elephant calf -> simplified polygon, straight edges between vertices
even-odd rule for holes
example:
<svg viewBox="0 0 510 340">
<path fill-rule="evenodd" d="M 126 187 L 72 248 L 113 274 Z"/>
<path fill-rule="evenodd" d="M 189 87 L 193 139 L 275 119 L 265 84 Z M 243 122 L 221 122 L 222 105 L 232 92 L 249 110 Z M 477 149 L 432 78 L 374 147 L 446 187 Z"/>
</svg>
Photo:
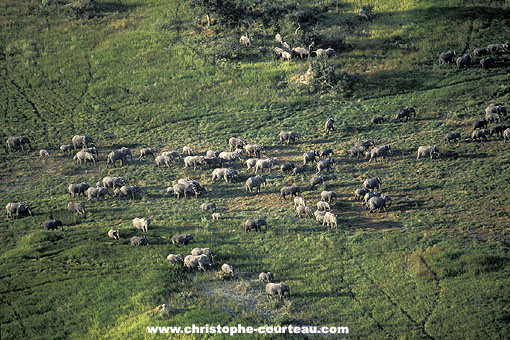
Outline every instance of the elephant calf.
<svg viewBox="0 0 510 340">
<path fill-rule="evenodd" d="M 268 282 L 266 283 L 272 282 L 274 281 L 274 277 L 273 273 L 269 272 L 263 272 L 259 274 L 259 281 L 264 282 Z"/>
</svg>

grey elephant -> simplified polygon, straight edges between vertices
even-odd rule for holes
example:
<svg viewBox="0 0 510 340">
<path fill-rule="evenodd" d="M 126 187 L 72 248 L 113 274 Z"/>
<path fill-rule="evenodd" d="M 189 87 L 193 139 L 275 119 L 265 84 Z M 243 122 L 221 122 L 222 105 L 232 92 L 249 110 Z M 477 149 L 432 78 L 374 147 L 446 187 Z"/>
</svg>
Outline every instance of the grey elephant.
<svg viewBox="0 0 510 340">
<path fill-rule="evenodd" d="M 289 298 L 290 298 L 290 290 L 288 284 L 284 283 L 267 283 L 266 285 L 266 289 L 265 289 L 268 296 L 268 298 L 277 297 L 280 299 L 278 300 L 283 300 L 285 296 L 286 293 Z"/>
<path fill-rule="evenodd" d="M 204 161 L 204 157 L 202 156 L 186 156 L 184 159 L 184 168 L 193 167 L 193 168 L 195 171 L 197 166 L 201 168 L 202 168 L 205 162 Z"/>
<path fill-rule="evenodd" d="M 188 198 L 195 193 L 194 187 L 192 185 L 188 184 L 180 183 L 178 183 L 173 186 L 172 191 L 176 198 L 180 199 L 182 195 L 182 197 L 188 197 Z"/>
<path fill-rule="evenodd" d="M 247 143 L 245 139 L 233 137 L 229 139 L 228 142 L 230 149 L 231 152 L 239 148 L 243 148 Z"/>
<path fill-rule="evenodd" d="M 184 266 L 189 269 L 193 269 L 198 268 L 196 269 L 201 270 L 204 272 L 206 271 L 206 267 L 211 267 L 212 265 L 210 258 L 206 255 L 187 255 L 184 259 Z"/>
<path fill-rule="evenodd" d="M 143 231 L 144 232 L 148 232 L 150 224 L 151 224 L 151 219 L 137 218 L 139 217 L 132 219 L 133 226 L 137 229 L 139 229 Z"/>
<path fill-rule="evenodd" d="M 287 145 L 291 143 L 296 144 L 298 138 L 298 134 L 296 132 L 292 131 L 281 131 L 279 135 L 279 140 L 278 144 L 284 144 L 282 143 L 286 141 L 287 143 Z"/>
<path fill-rule="evenodd" d="M 29 138 L 25 136 L 13 136 L 7 138 L 6 143 L 7 152 L 9 152 L 16 149 L 21 149 L 24 153 L 25 149 L 25 145 L 28 144 L 30 148 L 31 151 L 32 147 L 32 146 Z"/>
<path fill-rule="evenodd" d="M 221 266 L 221 270 L 223 274 L 231 278 L 235 276 L 234 269 L 231 265 L 225 263 Z"/>
<path fill-rule="evenodd" d="M 326 213 L 325 211 L 315 211 L 314 214 L 316 221 L 316 222 L 321 223 L 325 222 L 324 221 L 324 217 Z"/>
<path fill-rule="evenodd" d="M 265 231 L 267 231 L 267 222 L 263 219 L 247 219 L 244 224 L 245 230 L 245 232 L 250 232 L 248 231 L 255 230 L 256 232 L 260 232 L 262 231 L 261 227 L 264 226 L 265 226 Z"/>
<path fill-rule="evenodd" d="M 43 222 L 43 228 L 46 230 L 54 230 L 58 229 L 59 226 L 63 232 L 63 230 L 64 230 L 62 221 L 53 219 Z"/>
<path fill-rule="evenodd" d="M 472 131 L 471 138 L 472 141 L 476 140 L 480 141 L 485 140 L 483 141 L 487 141 L 487 137 L 486 136 L 490 135 L 490 130 L 486 129 L 482 129 L 480 130 L 476 130 Z"/>
<path fill-rule="evenodd" d="M 107 188 L 103 187 L 92 187 L 87 189 L 87 196 L 89 201 L 93 199 L 93 198 L 97 198 L 97 200 L 101 199 L 104 200 L 106 196 L 110 196 L 110 195 Z"/>
<path fill-rule="evenodd" d="M 246 172 L 253 168 L 255 171 L 255 168 L 256 164 L 259 159 L 257 158 L 250 158 L 246 160 L 246 164 L 247 168 Z"/>
<path fill-rule="evenodd" d="M 363 202 L 364 201 L 362 204 L 363 206 L 367 205 L 369 200 L 373 197 L 379 197 L 381 196 L 381 192 L 367 192 L 363 198 Z"/>
<path fill-rule="evenodd" d="M 457 70 L 463 67 L 469 67 L 471 62 L 471 55 L 467 54 L 468 55 L 465 55 L 456 59 Z"/>
<path fill-rule="evenodd" d="M 215 212 L 216 210 L 216 204 L 214 203 L 203 203 L 201 206 L 201 210 L 204 212 L 210 211 Z"/>
<path fill-rule="evenodd" d="M 321 195 L 321 201 L 326 201 L 324 202 L 332 203 L 338 196 L 335 192 L 331 191 L 322 191 L 320 197 Z"/>
<path fill-rule="evenodd" d="M 320 211 L 330 211 L 331 209 L 329 203 L 324 201 L 321 201 L 317 202 L 317 210 Z"/>
<path fill-rule="evenodd" d="M 212 175 L 212 181 L 214 181 L 217 179 L 224 179 L 226 183 L 231 183 L 234 177 L 238 174 L 236 170 L 229 168 L 218 168 L 213 170 Z"/>
<path fill-rule="evenodd" d="M 6 209 L 7 217 L 10 218 L 14 217 L 17 218 L 30 215 L 30 216 L 34 216 L 32 210 L 28 204 L 24 202 L 19 202 L 21 203 L 9 203 L 6 205 Z"/>
<path fill-rule="evenodd" d="M 81 195 L 85 196 L 85 192 L 90 188 L 90 185 L 86 183 L 82 182 L 83 183 L 75 184 L 71 184 L 68 186 L 68 190 L 69 196 L 75 197 L 75 195 L 81 196 L 79 195 Z"/>
<path fill-rule="evenodd" d="M 307 152 L 303 154 L 303 166 L 311 162 L 315 163 L 316 161 L 316 156 L 317 158 L 319 156 L 319 152 L 314 150 L 313 151 Z"/>
<path fill-rule="evenodd" d="M 74 148 L 72 144 L 64 144 L 66 145 L 61 145 L 59 149 L 62 154 L 69 154 L 69 156 L 72 152 L 72 151 Z"/>
<path fill-rule="evenodd" d="M 172 159 L 169 157 L 167 157 L 160 155 L 155 158 L 155 165 L 158 167 L 162 166 L 166 166 L 166 167 L 170 168 L 171 162 L 172 164 Z"/>
<path fill-rule="evenodd" d="M 303 215 L 308 218 L 312 218 L 313 214 L 313 210 L 310 207 L 302 205 L 297 205 L 299 206 L 295 207 L 296 211 L 296 214 L 301 218 L 302 214 Z"/>
<path fill-rule="evenodd" d="M 219 154 L 220 164 L 224 165 L 222 164 L 225 162 L 232 162 L 234 167 L 235 165 L 236 160 L 241 159 L 241 156 L 239 152 L 222 152 Z"/>
<path fill-rule="evenodd" d="M 380 147 L 376 147 L 371 150 L 370 153 L 369 158 L 369 162 L 373 161 L 371 160 L 377 161 L 377 157 L 381 157 L 384 159 L 388 159 L 391 154 L 391 146 L 386 144 Z"/>
<path fill-rule="evenodd" d="M 183 149 L 183 154 L 190 156 L 196 155 L 195 154 L 195 153 L 192 147 L 190 146 L 184 146 Z"/>
<path fill-rule="evenodd" d="M 123 166 L 128 163 L 127 162 L 127 155 L 120 150 L 112 150 L 107 156 L 107 162 L 106 166 L 108 169 L 109 165 L 114 165 L 112 166 L 116 167 L 116 162 L 120 160 L 121 162 L 121 166 Z"/>
<path fill-rule="evenodd" d="M 253 177 L 248 178 L 245 183 L 245 188 L 246 192 L 248 192 L 253 193 L 253 189 L 256 188 L 255 194 L 259 194 L 261 185 L 266 186 L 266 177 L 263 173 L 262 175 L 257 175 Z"/>
<path fill-rule="evenodd" d="M 322 223 L 323 227 L 325 224 L 328 228 L 337 229 L 337 215 L 331 213 L 331 212 L 327 212 L 324 214 L 324 218 Z"/>
<path fill-rule="evenodd" d="M 445 135 L 444 140 L 445 143 L 450 143 L 450 141 L 458 142 L 458 141 L 461 137 L 460 133 L 456 132 L 449 132 Z"/>
<path fill-rule="evenodd" d="M 366 188 L 374 190 L 372 191 L 378 190 L 380 186 L 382 183 L 382 181 L 380 177 L 373 177 L 375 178 L 370 178 L 366 179 L 363 183 L 363 187 Z"/>
<path fill-rule="evenodd" d="M 290 172 L 294 170 L 296 166 L 294 163 L 290 162 L 287 162 L 282 164 L 281 163 L 280 170 L 282 174 L 285 172 L 289 173 Z"/>
<path fill-rule="evenodd" d="M 85 218 L 86 214 L 84 204 L 80 202 L 69 202 L 67 206 L 68 211 L 71 213 L 76 213 L 83 214 Z"/>
<path fill-rule="evenodd" d="M 191 255 L 199 256 L 197 255 L 205 255 L 209 256 L 212 262 L 214 263 L 214 259 L 215 255 L 212 249 L 210 248 L 194 248 L 193 250 L 192 248 Z"/>
<path fill-rule="evenodd" d="M 119 198 L 117 199 L 122 199 L 125 197 L 129 198 L 130 197 L 134 200 L 137 196 L 137 195 L 141 196 L 141 189 L 137 186 L 131 186 L 125 185 L 121 187 L 116 187 L 114 190 L 114 196 Z"/>
<path fill-rule="evenodd" d="M 310 179 L 310 185 L 311 183 L 310 190 L 314 188 L 316 185 L 320 185 L 324 183 L 325 181 L 325 177 L 321 176 L 317 177 L 314 177 Z"/>
<path fill-rule="evenodd" d="M 473 130 L 480 129 L 486 129 L 488 126 L 488 122 L 484 119 L 477 121 L 473 124 Z"/>
<path fill-rule="evenodd" d="M 326 135 L 328 135 L 330 131 L 335 131 L 334 124 L 334 120 L 332 118 L 328 118 L 324 126 Z"/>
<path fill-rule="evenodd" d="M 86 148 L 90 147 L 88 146 L 94 144 L 92 137 L 84 135 L 74 135 L 72 139 L 72 143 L 75 150 L 77 149 L 77 146 L 81 146 L 80 145 Z"/>
<path fill-rule="evenodd" d="M 507 143 L 505 142 L 510 141 L 510 128 L 507 128 L 503 133 L 504 142 Z"/>
<path fill-rule="evenodd" d="M 379 197 L 377 196 L 371 197 L 367 204 L 367 208 L 371 213 L 378 209 L 378 213 L 379 211 L 380 213 L 383 208 L 386 212 L 386 207 L 389 207 L 391 204 L 391 197 L 388 195 L 382 195 Z"/>
<path fill-rule="evenodd" d="M 157 153 L 157 149 L 155 148 L 149 147 L 147 148 L 143 148 L 140 150 L 140 154 L 139 159 L 140 160 L 151 157 L 155 160 L 155 155 L 153 154 Z"/>
<path fill-rule="evenodd" d="M 320 154 L 320 158 L 325 158 L 329 157 L 334 154 L 333 150 L 329 148 L 324 148 L 326 149 L 321 150 Z"/>
<path fill-rule="evenodd" d="M 88 152 L 83 151 L 79 151 L 73 158 L 74 161 L 78 164 L 87 164 L 85 163 L 90 162 L 94 163 L 95 166 L 96 164 L 96 160 L 94 155 Z"/>
<path fill-rule="evenodd" d="M 184 263 L 184 259 L 182 255 L 178 254 L 170 254 L 167 256 L 167 260 L 169 261 L 181 263 Z"/>
<path fill-rule="evenodd" d="M 260 158 L 261 153 L 264 149 L 264 146 L 261 144 L 248 144 L 244 146 L 244 149 L 245 151 L 249 157 L 255 157 Z"/>
<path fill-rule="evenodd" d="M 317 170 L 316 174 L 320 174 L 323 170 L 327 170 L 329 174 L 330 171 L 331 172 L 332 165 L 335 163 L 335 159 L 333 158 L 327 158 L 327 159 L 317 162 L 317 167 L 316 165 Z"/>
<path fill-rule="evenodd" d="M 439 55 L 439 63 L 440 65 L 451 62 L 456 55 L 456 52 L 452 50 L 449 51 L 445 52 L 444 52 Z"/>
<path fill-rule="evenodd" d="M 174 244 L 180 244 L 187 245 L 194 239 L 193 235 L 189 234 L 181 234 L 177 235 L 173 235 L 171 239 L 173 245 Z"/>
<path fill-rule="evenodd" d="M 148 240 L 144 237 L 137 236 L 133 236 L 130 240 L 130 244 L 133 246 L 142 245 L 149 245 L 149 244 Z"/>
<path fill-rule="evenodd" d="M 264 169 L 268 169 L 269 174 L 271 172 L 271 168 L 272 166 L 277 164 L 276 160 L 272 159 L 258 159 L 255 166 L 255 173 L 257 173 L 260 168 L 261 172 L 265 171 L 264 170 Z"/>
<path fill-rule="evenodd" d="M 119 176 L 114 177 L 110 176 L 107 176 L 103 178 L 102 181 L 104 187 L 113 189 L 117 187 L 121 187 L 127 185 L 127 181 L 123 178 Z"/>
<path fill-rule="evenodd" d="M 419 159 L 421 157 L 425 157 L 429 156 L 431 160 L 434 156 L 434 155 L 438 155 L 441 153 L 440 152 L 439 148 L 435 145 L 431 146 L 421 146 L 418 148 L 417 155 L 417 159 Z"/>
<path fill-rule="evenodd" d="M 274 281 L 274 276 L 272 272 L 263 272 L 259 274 L 259 281 L 269 283 Z"/>
<path fill-rule="evenodd" d="M 365 188 L 360 188 L 356 189 L 355 194 L 354 192 L 355 198 L 354 196 L 355 200 L 362 200 L 365 194 L 369 192 L 370 192 L 370 188 L 363 187 Z"/>
<path fill-rule="evenodd" d="M 286 199 L 286 196 L 290 195 L 291 197 L 292 198 L 302 193 L 299 187 L 291 186 L 285 186 L 280 189 L 280 195 L 279 199 Z"/>
</svg>

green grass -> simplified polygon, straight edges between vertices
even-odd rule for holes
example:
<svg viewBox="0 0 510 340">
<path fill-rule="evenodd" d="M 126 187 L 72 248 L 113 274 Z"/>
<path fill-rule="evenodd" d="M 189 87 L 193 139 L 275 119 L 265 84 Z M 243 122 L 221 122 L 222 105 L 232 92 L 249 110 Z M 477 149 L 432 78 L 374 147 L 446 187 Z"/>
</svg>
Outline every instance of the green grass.
<svg viewBox="0 0 510 340">
<path fill-rule="evenodd" d="M 148 1 L 99 2 L 101 15 L 87 20 L 63 15 L 43 16 L 37 11 L 39 1 L 5 1 L 0 4 L 0 129 L 3 140 L 12 135 L 30 135 L 35 150 L 25 154 L 0 152 L 0 190 L 3 203 L 25 201 L 34 207 L 35 217 L 0 221 L 0 314 L 2 339 L 152 339 L 145 326 L 205 324 L 244 325 L 280 324 L 349 326 L 351 339 L 499 339 L 508 334 L 509 259 L 508 244 L 510 154 L 506 145 L 496 137 L 483 144 L 467 142 L 473 121 L 480 119 L 487 104 L 498 100 L 510 106 L 508 54 L 498 57 L 503 64 L 486 72 L 475 65 L 459 72 L 453 65 L 437 66 L 437 54 L 453 48 L 460 54 L 491 43 L 506 41 L 510 35 L 509 5 L 493 0 L 484 6 L 460 1 L 375 1 L 374 20 L 367 25 L 354 16 L 364 2 L 347 0 L 321 14 L 323 29 L 330 27 L 346 33 L 346 45 L 332 62 L 354 79 L 352 97 L 310 93 L 292 82 L 293 76 L 307 68 L 306 61 L 281 62 L 254 52 L 259 45 L 272 46 L 273 29 L 254 28 L 257 39 L 252 50 L 240 50 L 238 59 L 213 61 L 208 51 L 243 31 L 199 28 L 186 2 Z M 330 231 L 310 220 L 297 220 L 291 203 L 277 200 L 280 187 L 292 184 L 307 188 L 314 171 L 309 167 L 305 176 L 284 176 L 274 171 L 260 196 L 247 196 L 242 188 L 249 175 L 242 170 L 234 184 L 211 183 L 210 170 L 154 168 L 152 161 L 137 161 L 123 168 L 105 169 L 106 153 L 123 145 L 181 151 L 183 145 L 191 145 L 198 151 L 225 150 L 230 136 L 243 136 L 250 142 L 264 143 L 269 157 L 300 162 L 302 152 L 331 147 L 338 162 L 324 185 L 303 195 L 313 208 L 322 190 L 334 190 L 341 196 L 332 209 L 339 217 L 339 230 Z M 84 181 L 93 184 L 106 175 L 120 175 L 143 188 L 144 198 L 136 201 L 86 201 L 87 218 L 67 214 L 67 185 Z M 382 191 L 392 196 L 393 204 L 386 213 L 369 214 L 353 198 L 353 191 L 372 175 L 383 178 Z M 166 262 L 167 253 L 188 254 L 193 247 L 211 247 L 219 254 L 213 272 L 191 274 Z M 58 153 L 58 147 L 82 132 L 94 137 L 100 152 L 100 165 L 79 166 Z M 373 163 L 347 158 L 347 150 L 361 138 L 373 138 L 377 144 L 390 143 L 394 151 L 391 160 Z M 176 200 L 164 195 L 166 187 L 182 176 L 197 179 L 208 188 L 206 197 Z M 267 302 L 263 285 L 253 280 L 264 270 L 290 285 L 292 298 L 282 303 Z M 148 247 L 131 247 L 128 240 L 139 233 L 130 225 L 133 217 L 149 217 L 153 220 Z M 415 161 L 417 147 L 434 143 L 452 157 Z M 270 228 L 267 233 L 243 233 L 242 222 L 250 217 L 265 217 Z M 395 109 L 408 105 L 414 105 L 419 116 L 404 124 L 392 122 Z M 222 263 L 232 264 L 240 273 L 236 280 L 223 282 L 214 275 Z M 302 136 L 297 146 L 276 145 L 280 130 L 295 130 Z M 51 213 L 66 223 L 65 231 L 45 232 L 41 224 Z M 224 218 L 219 222 L 200 212 L 201 203 L 215 202 Z M 193 233 L 196 241 L 185 247 L 170 244 L 172 234 Z M 447 131 L 460 131 L 464 139 L 458 144 L 440 144 Z M 321 129 L 327 117 L 334 117 L 337 130 L 326 137 Z M 167 316 L 151 311 L 163 302 L 175 309 Z M 389 122 L 373 127 L 369 122 L 373 115 L 383 115 Z M 121 241 L 115 242 L 105 236 L 110 229 L 120 229 Z M 48 148 L 52 157 L 39 160 L 38 149 Z"/>
</svg>

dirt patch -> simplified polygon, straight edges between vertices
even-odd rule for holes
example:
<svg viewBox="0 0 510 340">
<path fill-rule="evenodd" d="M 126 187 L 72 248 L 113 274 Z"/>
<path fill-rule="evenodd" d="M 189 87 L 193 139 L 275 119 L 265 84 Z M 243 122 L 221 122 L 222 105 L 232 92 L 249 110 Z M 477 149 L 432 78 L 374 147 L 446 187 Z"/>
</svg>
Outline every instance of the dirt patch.
<svg viewBox="0 0 510 340">
<path fill-rule="evenodd" d="M 239 313 L 239 309 L 251 312 L 260 315 L 263 319 L 268 321 L 273 319 L 281 313 L 278 310 L 269 308 L 268 300 L 265 291 L 265 284 L 253 279 L 235 279 L 231 281 L 225 281 L 209 282 L 201 286 L 201 290 L 208 298 L 212 307 L 217 308 L 231 315 L 235 315 Z"/>
</svg>

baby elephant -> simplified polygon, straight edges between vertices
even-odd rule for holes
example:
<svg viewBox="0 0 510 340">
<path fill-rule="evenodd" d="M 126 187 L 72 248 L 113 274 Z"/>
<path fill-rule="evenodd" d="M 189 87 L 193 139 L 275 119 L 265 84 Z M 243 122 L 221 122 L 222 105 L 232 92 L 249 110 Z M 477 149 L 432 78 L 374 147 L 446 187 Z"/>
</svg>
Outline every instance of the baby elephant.
<svg viewBox="0 0 510 340">
<path fill-rule="evenodd" d="M 221 214 L 217 213 L 213 213 L 212 215 L 212 219 L 214 220 L 218 220 L 221 219 Z"/>
<path fill-rule="evenodd" d="M 210 211 L 214 212 L 216 211 L 216 207 L 215 203 L 204 203 L 201 205 L 201 209 L 203 212 Z"/>
<path fill-rule="evenodd" d="M 434 146 L 421 146 L 418 148 L 417 159 L 418 159 L 421 157 L 430 156 L 430 159 L 433 159 L 434 154 L 440 154 L 439 148 L 437 146 L 433 145 Z"/>
<path fill-rule="evenodd" d="M 233 267 L 231 265 L 227 264 L 223 264 L 221 267 L 221 270 L 224 275 L 224 277 L 228 277 L 232 278 L 235 276 Z"/>
<path fill-rule="evenodd" d="M 191 241 L 194 239 L 192 235 L 190 234 L 181 234 L 179 235 L 175 235 L 171 237 L 172 244 L 179 244 L 188 245 L 190 241 Z"/>
<path fill-rule="evenodd" d="M 167 256 L 167 260 L 169 261 L 183 263 L 184 261 L 184 259 L 182 255 L 178 254 L 170 254 Z"/>
<path fill-rule="evenodd" d="M 64 230 L 63 225 L 63 224 L 60 220 L 56 220 L 52 219 L 50 220 L 48 220 L 43 223 L 43 226 L 45 230 L 55 230 L 59 228 L 57 227 L 61 227 L 62 231 Z"/>
<path fill-rule="evenodd" d="M 114 240 L 118 240 L 120 239 L 120 235 L 118 230 L 116 230 L 110 229 L 108 233 L 108 237 L 114 239 Z"/>
<path fill-rule="evenodd" d="M 269 272 L 263 272 L 259 274 L 259 281 L 264 282 L 268 282 L 266 283 L 272 282 L 274 281 L 274 277 L 273 273 Z"/>
<path fill-rule="evenodd" d="M 261 232 L 261 226 L 265 226 L 265 231 L 267 231 L 267 224 L 265 220 L 263 219 L 247 219 L 244 224 L 245 228 L 245 232 L 248 232 L 253 229 L 254 230 L 258 232 Z"/>
<path fill-rule="evenodd" d="M 135 218 L 131 221 L 133 221 L 133 225 L 136 229 L 140 229 L 144 232 L 148 232 L 151 221 L 151 219 Z"/>
</svg>

